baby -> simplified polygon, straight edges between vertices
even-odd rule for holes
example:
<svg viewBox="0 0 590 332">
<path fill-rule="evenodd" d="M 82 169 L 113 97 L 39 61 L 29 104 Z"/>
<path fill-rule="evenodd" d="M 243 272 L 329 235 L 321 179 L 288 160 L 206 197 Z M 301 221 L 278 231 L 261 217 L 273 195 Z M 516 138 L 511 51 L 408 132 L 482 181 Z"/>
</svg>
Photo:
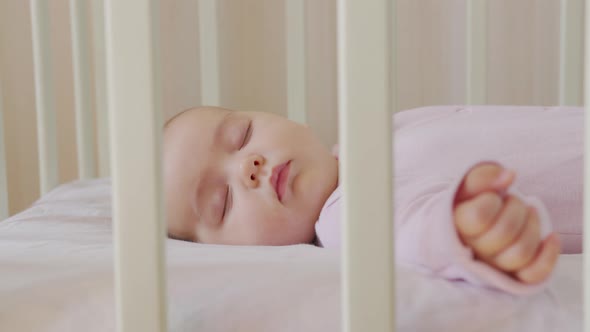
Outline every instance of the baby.
<svg viewBox="0 0 590 332">
<path fill-rule="evenodd" d="M 560 251 L 560 241 L 556 233 L 552 231 L 549 217 L 564 212 L 571 221 L 566 228 L 577 222 L 576 231 L 581 235 L 581 133 L 572 131 L 568 142 L 552 139 L 552 144 L 570 144 L 570 152 L 553 155 L 541 160 L 527 144 L 531 141 L 543 146 L 538 137 L 520 129 L 533 118 L 533 111 L 525 108 L 483 108 L 479 111 L 450 107 L 426 108 L 401 112 L 395 115 L 395 186 L 396 256 L 399 264 L 408 264 L 440 277 L 486 286 L 517 294 L 526 294 L 539 289 L 552 273 Z M 164 131 L 164 169 L 166 216 L 169 237 L 203 243 L 241 245 L 285 245 L 314 242 L 325 247 L 340 247 L 340 194 L 337 153 L 330 152 L 308 127 L 274 114 L 257 112 L 238 112 L 216 107 L 201 107 L 182 112 L 167 122 Z M 581 123 L 582 109 L 565 109 L 542 114 L 548 126 L 572 126 L 556 120 L 566 114 L 566 123 Z M 501 166 L 511 161 L 519 172 L 529 169 L 522 186 L 540 191 L 539 198 L 552 200 L 546 207 L 538 198 L 524 196 L 514 188 L 516 172 Z M 566 194 L 559 192 L 555 174 L 576 177 Z M 502 124 L 488 131 L 491 120 L 504 117 Z M 573 252 L 581 248 L 580 238 L 573 239 Z M 571 204 L 576 204 L 580 211 L 574 213 Z M 544 197 L 547 192 L 554 192 L 556 196 Z M 549 145 L 539 149 L 553 151 Z M 499 155 L 508 155 L 504 161 Z"/>
</svg>

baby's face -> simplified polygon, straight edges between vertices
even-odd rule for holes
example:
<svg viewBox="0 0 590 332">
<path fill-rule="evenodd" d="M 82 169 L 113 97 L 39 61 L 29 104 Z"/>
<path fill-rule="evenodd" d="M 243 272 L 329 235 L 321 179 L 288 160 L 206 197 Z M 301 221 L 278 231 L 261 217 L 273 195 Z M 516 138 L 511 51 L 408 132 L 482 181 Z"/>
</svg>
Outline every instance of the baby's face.
<svg viewBox="0 0 590 332">
<path fill-rule="evenodd" d="M 270 113 L 250 112 L 235 112 L 224 109 L 210 107 L 189 110 L 170 122 L 164 132 L 164 169 L 166 216 L 168 232 L 173 237 L 204 243 L 245 245 L 283 245 L 312 242 L 314 236 L 314 226 L 323 205 L 337 185 L 338 168 L 337 161 L 307 127 Z"/>
</svg>

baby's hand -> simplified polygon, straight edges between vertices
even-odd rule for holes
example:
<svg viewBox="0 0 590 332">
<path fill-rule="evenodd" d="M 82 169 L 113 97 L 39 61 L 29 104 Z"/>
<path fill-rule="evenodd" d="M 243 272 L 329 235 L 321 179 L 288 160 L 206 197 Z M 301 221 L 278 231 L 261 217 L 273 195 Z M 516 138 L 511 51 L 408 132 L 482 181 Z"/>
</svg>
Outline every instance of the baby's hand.
<svg viewBox="0 0 590 332">
<path fill-rule="evenodd" d="M 454 221 L 461 239 L 467 246 L 471 247 L 477 258 L 525 283 L 539 283 L 548 277 L 555 266 L 560 250 L 559 238 L 555 232 L 543 240 L 540 237 L 540 228 L 539 217 L 535 208 L 528 206 L 518 198 L 504 193 L 514 181 L 515 173 L 495 164 L 488 163 L 475 167 L 466 175 L 460 188 L 455 198 L 454 207 Z"/>
</svg>

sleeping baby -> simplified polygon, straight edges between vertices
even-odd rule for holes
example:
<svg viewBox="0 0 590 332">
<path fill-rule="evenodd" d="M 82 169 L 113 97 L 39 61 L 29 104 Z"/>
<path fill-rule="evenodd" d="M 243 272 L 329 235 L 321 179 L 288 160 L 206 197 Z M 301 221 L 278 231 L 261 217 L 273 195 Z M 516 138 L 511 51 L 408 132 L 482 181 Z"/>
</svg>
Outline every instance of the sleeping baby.
<svg viewBox="0 0 590 332">
<path fill-rule="evenodd" d="M 400 112 L 393 117 L 395 137 L 394 196 L 396 263 L 408 265 L 436 277 L 462 281 L 515 294 L 528 294 L 541 289 L 551 274 L 560 252 L 581 252 L 583 137 L 583 112 L 581 108 L 476 107 L 468 108 L 446 106 L 422 108 Z M 327 149 L 309 127 L 270 113 L 233 111 L 215 107 L 202 107 L 184 111 L 165 124 L 163 157 L 167 229 L 169 237 L 203 243 L 237 245 L 284 245 L 312 243 L 328 248 L 340 248 L 340 213 L 341 192 L 338 181 L 338 152 Z M 366 171 L 371 172 L 371 160 L 366 160 Z"/>
</svg>

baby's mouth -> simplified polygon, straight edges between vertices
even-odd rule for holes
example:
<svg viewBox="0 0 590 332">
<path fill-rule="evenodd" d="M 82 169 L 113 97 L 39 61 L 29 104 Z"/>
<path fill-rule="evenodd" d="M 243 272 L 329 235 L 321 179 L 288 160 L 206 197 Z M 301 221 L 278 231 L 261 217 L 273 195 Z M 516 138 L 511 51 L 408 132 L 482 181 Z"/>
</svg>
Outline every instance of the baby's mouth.
<svg viewBox="0 0 590 332">
<path fill-rule="evenodd" d="M 282 202 L 287 186 L 291 160 L 287 161 L 287 162 L 280 164 L 276 166 L 272 169 L 272 174 L 270 178 L 270 182 L 277 195 L 278 200 Z"/>
</svg>

